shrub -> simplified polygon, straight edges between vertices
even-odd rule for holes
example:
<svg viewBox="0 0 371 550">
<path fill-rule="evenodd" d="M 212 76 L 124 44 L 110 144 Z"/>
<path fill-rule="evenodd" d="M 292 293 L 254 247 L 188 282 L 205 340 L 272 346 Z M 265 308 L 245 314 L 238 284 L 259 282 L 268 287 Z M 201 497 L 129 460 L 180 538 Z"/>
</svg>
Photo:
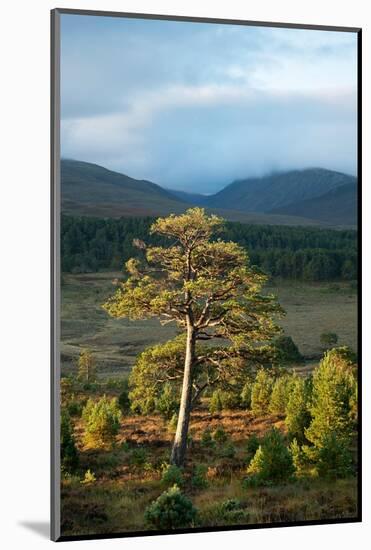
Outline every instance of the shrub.
<svg viewBox="0 0 371 550">
<path fill-rule="evenodd" d="M 336 434 L 333 433 L 326 436 L 322 442 L 322 445 L 317 454 L 317 461 L 316 468 L 319 476 L 332 479 L 343 478 L 350 476 L 353 472 L 352 463 L 352 456 L 347 442 L 342 439 L 337 438 Z"/>
<path fill-rule="evenodd" d="M 161 480 L 164 485 L 169 486 L 177 485 L 178 486 L 182 486 L 184 483 L 182 469 L 175 465 L 169 464 L 162 464 L 162 475 Z"/>
<path fill-rule="evenodd" d="M 188 497 L 184 495 L 176 485 L 159 496 L 146 510 L 144 516 L 146 523 L 151 527 L 162 530 L 175 529 L 185 527 L 189 527 L 193 525 L 197 516 L 197 511 Z"/>
<path fill-rule="evenodd" d="M 286 364 L 299 363 L 303 361 L 303 358 L 298 348 L 290 336 L 281 335 L 276 339 L 274 344 L 277 363 L 282 365 Z"/>
<path fill-rule="evenodd" d="M 219 456 L 221 456 L 223 458 L 234 458 L 236 453 L 235 447 L 234 446 L 232 442 L 228 442 L 225 446 L 224 444 L 219 451 Z"/>
<path fill-rule="evenodd" d="M 257 374 L 255 381 L 252 387 L 251 404 L 251 408 L 252 412 L 256 415 L 267 414 L 272 390 L 273 380 L 269 373 L 264 369 L 260 369 Z"/>
<path fill-rule="evenodd" d="M 203 489 L 207 488 L 209 484 L 206 477 L 208 468 L 204 465 L 200 464 L 195 466 L 194 472 L 191 481 L 193 487 L 197 489 Z"/>
<path fill-rule="evenodd" d="M 83 411 L 83 418 L 85 422 L 85 429 L 84 440 L 85 444 L 91 447 L 98 448 L 111 447 L 119 430 L 121 414 L 116 398 L 109 400 L 105 395 L 95 403 L 89 400 Z"/>
<path fill-rule="evenodd" d="M 284 440 L 280 432 L 275 427 L 264 436 L 261 444 L 255 454 L 249 465 L 247 472 L 258 478 L 261 482 L 284 482 L 291 478 L 295 470 L 291 454 L 285 445 Z"/>
<path fill-rule="evenodd" d="M 178 410 L 179 404 L 178 400 L 175 397 L 171 385 L 166 383 L 163 390 L 156 402 L 156 409 L 161 415 L 165 420 L 169 420 L 174 414 Z"/>
<path fill-rule="evenodd" d="M 211 397 L 209 404 L 209 409 L 210 413 L 214 413 L 219 412 L 223 410 L 223 405 L 221 397 L 221 390 L 219 389 L 215 391 L 214 391 Z"/>
<path fill-rule="evenodd" d="M 94 358 L 92 354 L 89 350 L 82 350 L 79 356 L 78 363 L 78 376 L 79 380 L 89 383 L 95 381 L 96 377 L 96 363 Z"/>
<path fill-rule="evenodd" d="M 91 484 L 95 482 L 96 480 L 95 474 L 89 469 L 85 472 L 85 474 L 84 478 L 79 482 L 82 484 Z"/>
<path fill-rule="evenodd" d="M 259 438 L 255 435 L 257 434 L 253 434 L 248 438 L 246 446 L 247 454 L 247 459 L 249 463 L 254 456 L 259 447 L 261 442 Z"/>
<path fill-rule="evenodd" d="M 291 443 L 290 446 L 290 450 L 294 466 L 295 466 L 295 470 L 297 474 L 301 474 L 303 471 L 307 462 L 306 456 L 301 447 L 298 443 L 296 438 L 294 438 Z"/>
<path fill-rule="evenodd" d="M 138 448 L 132 450 L 129 458 L 130 464 L 137 466 L 143 466 L 147 461 L 147 455 L 146 451 L 142 448 Z"/>
<path fill-rule="evenodd" d="M 332 347 L 333 346 L 337 344 L 338 340 L 338 336 L 336 333 L 330 332 L 326 332 L 321 334 L 320 339 L 321 344 L 326 348 Z"/>
<path fill-rule="evenodd" d="M 125 379 L 122 384 L 122 390 L 118 398 L 118 404 L 123 414 L 124 413 L 128 413 L 130 410 L 130 405 L 131 405 L 129 397 L 129 392 L 128 381 L 129 380 Z"/>
<path fill-rule="evenodd" d="M 247 381 L 244 385 L 242 390 L 241 393 L 240 398 L 241 406 L 247 410 L 251 409 L 252 389 L 252 381 Z"/>
<path fill-rule="evenodd" d="M 292 386 L 293 377 L 288 375 L 284 375 L 276 379 L 274 383 L 270 400 L 269 407 L 269 411 L 273 414 L 285 414 L 290 395 L 290 391 Z"/>
<path fill-rule="evenodd" d="M 65 409 L 62 409 L 61 420 L 60 442 L 61 462 L 61 468 L 63 473 L 71 474 L 75 471 L 77 467 L 79 462 L 79 458 L 78 453 L 75 442 L 72 423 L 70 417 L 68 413 Z"/>
<path fill-rule="evenodd" d="M 219 426 L 214 432 L 212 438 L 213 436 L 214 441 L 219 445 L 221 445 L 225 444 L 228 440 L 229 439 L 228 435 L 225 431 L 223 427 L 224 426 Z"/>
<path fill-rule="evenodd" d="M 205 448 L 215 448 L 215 442 L 212 436 L 211 430 L 208 428 L 206 428 L 203 433 L 201 439 L 201 446 Z"/>
<path fill-rule="evenodd" d="M 333 434 L 339 439 L 349 440 L 354 425 L 351 414 L 356 384 L 354 376 L 354 356 L 348 348 L 338 348 L 326 352 L 318 368 L 314 370 L 313 381 L 312 399 L 310 410 L 313 419 L 305 432 L 307 439 L 317 448 L 321 448 L 324 444 L 325 439 Z"/>
<path fill-rule="evenodd" d="M 296 376 L 292 382 L 290 394 L 286 408 L 286 416 L 285 423 L 291 440 L 292 439 L 296 438 L 299 444 L 305 443 L 305 431 L 311 421 L 311 417 L 309 409 L 309 402 L 310 396 L 309 392 L 310 388 L 310 384 L 303 379 Z"/>
</svg>

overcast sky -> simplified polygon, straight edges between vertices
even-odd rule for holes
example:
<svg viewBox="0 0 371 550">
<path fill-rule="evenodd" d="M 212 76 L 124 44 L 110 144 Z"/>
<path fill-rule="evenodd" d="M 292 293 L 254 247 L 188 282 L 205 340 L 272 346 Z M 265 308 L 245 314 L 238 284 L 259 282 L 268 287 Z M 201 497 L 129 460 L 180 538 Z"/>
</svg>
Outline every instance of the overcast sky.
<svg viewBox="0 0 371 550">
<path fill-rule="evenodd" d="M 61 80 L 62 113 L 61 134 L 62 156 L 96 163 L 139 179 L 148 179 L 166 187 L 211 194 L 236 179 L 265 174 L 274 170 L 311 167 L 322 167 L 356 174 L 356 33 L 351 33 L 165 21 L 140 20 L 76 15 L 62 15 L 62 47 Z"/>
</svg>

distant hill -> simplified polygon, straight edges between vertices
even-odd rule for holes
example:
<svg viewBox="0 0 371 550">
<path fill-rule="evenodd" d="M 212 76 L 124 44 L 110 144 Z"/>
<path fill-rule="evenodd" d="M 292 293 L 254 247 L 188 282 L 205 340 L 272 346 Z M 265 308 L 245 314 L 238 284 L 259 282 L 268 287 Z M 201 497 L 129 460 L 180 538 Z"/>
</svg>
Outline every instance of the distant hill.
<svg viewBox="0 0 371 550">
<path fill-rule="evenodd" d="M 215 195 L 209 196 L 165 189 L 155 183 L 145 180 L 138 180 L 91 163 L 74 160 L 61 159 L 62 211 L 67 214 L 111 218 L 131 216 L 159 216 L 182 213 L 192 205 L 198 205 L 231 221 L 238 221 L 242 223 L 280 225 L 300 225 L 343 226 L 348 224 L 339 215 L 331 217 L 331 208 L 327 220 L 325 206 L 319 218 L 315 205 L 307 205 L 302 201 L 326 194 L 330 190 L 352 182 L 354 187 L 355 178 L 331 171 L 318 169 L 297 171 L 234 182 Z"/>
<path fill-rule="evenodd" d="M 179 213 L 185 210 L 186 204 L 158 185 L 147 180 L 137 180 L 128 176 L 106 169 L 98 165 L 80 161 L 61 159 L 62 210 L 67 213 L 83 214 L 107 217 L 112 217 L 128 215 L 165 215 L 170 212 Z"/>
<path fill-rule="evenodd" d="M 209 197 L 210 196 L 194 193 L 192 193 L 184 191 L 172 190 L 174 189 L 168 189 L 169 192 L 176 197 L 190 204 L 200 206 L 206 205 L 208 201 Z"/>
<path fill-rule="evenodd" d="M 345 225 L 356 225 L 357 221 L 357 191 L 355 182 L 339 186 L 318 197 L 290 204 L 284 207 L 274 209 L 270 212 L 278 214 L 309 217 L 325 221 L 331 220 L 333 223 Z"/>
<path fill-rule="evenodd" d="M 208 206 L 219 207 L 244 211 L 263 212 L 267 213 L 281 208 L 288 205 L 323 195 L 333 189 L 349 183 L 355 183 L 356 178 L 339 172 L 317 168 L 312 169 L 298 170 L 273 174 L 259 178 L 251 178 L 234 182 L 209 198 L 207 202 Z M 309 217 L 305 212 L 305 217 Z"/>
</svg>

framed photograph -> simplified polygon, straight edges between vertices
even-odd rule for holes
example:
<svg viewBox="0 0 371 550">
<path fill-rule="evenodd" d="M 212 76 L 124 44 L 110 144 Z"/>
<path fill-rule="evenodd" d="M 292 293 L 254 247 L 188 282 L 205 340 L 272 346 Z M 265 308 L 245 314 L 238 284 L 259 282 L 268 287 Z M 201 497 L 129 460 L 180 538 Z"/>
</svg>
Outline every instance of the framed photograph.
<svg viewBox="0 0 371 550">
<path fill-rule="evenodd" d="M 360 344 L 361 136 L 361 29 L 355 28 L 57 9 L 52 11 L 52 440 L 52 540 L 72 540 L 361 521 L 361 348 Z"/>
</svg>

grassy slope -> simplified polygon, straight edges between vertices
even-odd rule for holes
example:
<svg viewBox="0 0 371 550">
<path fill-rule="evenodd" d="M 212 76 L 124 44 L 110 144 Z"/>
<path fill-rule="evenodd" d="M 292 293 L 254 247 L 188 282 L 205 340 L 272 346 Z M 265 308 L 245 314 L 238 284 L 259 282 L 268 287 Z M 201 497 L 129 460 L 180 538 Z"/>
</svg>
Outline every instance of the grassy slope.
<svg viewBox="0 0 371 550">
<path fill-rule="evenodd" d="M 193 413 L 190 428 L 193 440 L 184 475 L 185 481 L 184 489 L 200 512 L 196 526 L 210 527 L 218 525 L 228 525 L 299 521 L 353 517 L 356 515 L 356 478 L 330 482 L 313 478 L 279 486 L 243 489 L 241 483 L 246 471 L 246 439 L 252 434 L 260 436 L 274 425 L 284 433 L 285 429 L 282 417 L 270 416 L 254 418 L 249 411 L 226 411 L 212 415 L 202 408 Z M 168 431 L 162 419 L 157 416 L 131 416 L 123 419 L 116 446 L 112 451 L 87 449 L 83 447 L 81 422 L 76 420 L 76 434 L 81 453 L 80 473 L 78 477 L 62 481 L 62 533 L 67 534 L 109 533 L 140 530 L 144 529 L 143 513 L 146 507 L 167 488 L 161 482 L 161 464 L 168 461 L 173 434 Z M 236 456 L 232 459 L 222 458 L 218 449 L 204 449 L 199 442 L 206 427 L 213 430 L 221 426 L 228 433 L 236 450 Z M 195 464 L 206 465 L 209 486 L 200 490 L 192 487 L 190 480 Z M 240 500 L 241 506 L 240 514 L 220 513 L 220 504 L 231 498 Z M 81 485 L 80 479 L 88 468 L 96 475 L 97 481 L 91 485 Z M 133 462 L 133 451 L 140 448 L 145 454 L 144 462 L 140 464 Z"/>
<path fill-rule="evenodd" d="M 115 373 L 128 372 L 135 360 L 136 355 L 149 345 L 167 340 L 175 334 L 175 328 L 171 325 L 161 326 L 158 320 L 139 321 L 117 320 L 108 317 L 100 306 L 113 292 L 112 280 L 118 275 L 110 272 L 98 274 L 70 275 L 63 275 L 64 283 L 62 287 L 62 339 L 61 346 L 63 371 L 70 371 L 80 349 L 86 347 L 90 348 L 97 358 L 99 372 L 105 376 Z M 336 332 L 339 336 L 339 344 L 356 347 L 357 320 L 356 293 L 347 283 L 326 283 L 308 284 L 284 281 L 266 288 L 278 295 L 279 300 L 288 313 L 282 321 L 282 326 L 298 345 L 302 353 L 308 356 L 318 355 L 322 352 L 319 338 L 322 332 Z"/>
</svg>

